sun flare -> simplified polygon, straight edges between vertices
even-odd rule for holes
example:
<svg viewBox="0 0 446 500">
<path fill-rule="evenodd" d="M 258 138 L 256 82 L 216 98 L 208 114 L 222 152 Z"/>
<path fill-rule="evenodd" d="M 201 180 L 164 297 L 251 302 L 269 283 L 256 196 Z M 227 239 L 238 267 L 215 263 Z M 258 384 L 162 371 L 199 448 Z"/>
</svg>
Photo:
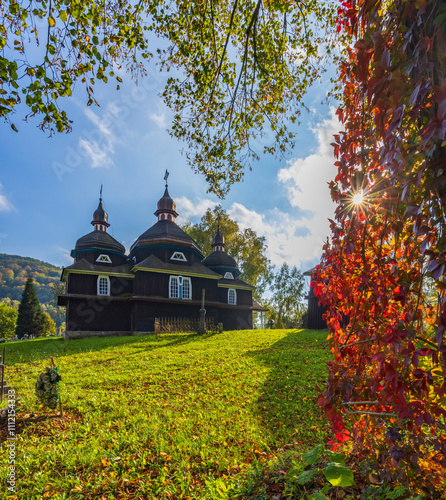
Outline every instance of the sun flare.
<svg viewBox="0 0 446 500">
<path fill-rule="evenodd" d="M 353 197 L 353 200 L 352 200 L 355 205 L 360 205 L 363 201 L 364 197 L 363 192 L 363 190 L 359 190 Z"/>
</svg>

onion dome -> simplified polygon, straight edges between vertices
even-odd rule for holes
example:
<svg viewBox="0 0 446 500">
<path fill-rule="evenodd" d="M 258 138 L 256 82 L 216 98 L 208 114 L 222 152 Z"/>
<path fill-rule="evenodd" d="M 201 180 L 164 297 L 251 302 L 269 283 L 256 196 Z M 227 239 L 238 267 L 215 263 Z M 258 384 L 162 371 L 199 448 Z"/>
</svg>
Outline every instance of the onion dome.
<svg viewBox="0 0 446 500">
<path fill-rule="evenodd" d="M 220 230 L 220 225 L 218 221 L 217 233 L 214 236 L 212 245 L 213 249 L 212 253 L 201 262 L 203 264 L 218 273 L 224 275 L 227 273 L 232 273 L 235 277 L 241 274 L 238 269 L 236 261 L 224 251 L 225 247 L 224 237 Z"/>
<path fill-rule="evenodd" d="M 225 246 L 224 237 L 220 230 L 220 225 L 218 224 L 217 232 L 214 236 L 212 246 L 214 252 L 217 251 L 222 251 L 223 253 Z"/>
<path fill-rule="evenodd" d="M 158 217 L 158 221 L 164 220 L 168 220 L 174 222 L 178 214 L 175 209 L 176 209 L 176 204 L 170 196 L 168 190 L 167 184 L 166 183 L 165 191 L 163 197 L 158 201 L 157 205 L 157 209 L 154 215 Z"/>
<path fill-rule="evenodd" d="M 174 222 L 178 214 L 176 211 L 176 204 L 170 196 L 168 191 L 167 178 L 169 174 L 166 169 L 165 179 L 166 183 L 164 195 L 160 199 L 157 204 L 157 209 L 155 213 L 159 220 L 151 227 L 137 238 L 131 247 L 131 257 L 137 257 L 138 261 L 146 257 L 147 251 L 151 252 L 148 248 L 153 246 L 169 248 L 173 247 L 190 249 L 197 253 L 197 257 L 201 260 L 203 257 L 200 246 L 184 231 Z M 138 248 L 138 256 L 133 252 Z"/>
<path fill-rule="evenodd" d="M 108 215 L 105 211 L 102 204 L 102 198 L 100 198 L 98 207 L 95 211 L 93 215 L 93 219 L 91 223 L 97 231 L 102 231 L 106 232 L 108 227 L 111 225 L 108 222 Z"/>
<path fill-rule="evenodd" d="M 78 239 L 76 243 L 75 248 L 71 253 L 72 257 L 75 257 L 79 252 L 83 254 L 87 251 L 107 251 L 124 255 L 126 251 L 125 247 L 109 234 L 107 233 L 107 229 L 110 225 L 108 221 L 108 214 L 104 209 L 102 203 L 102 185 L 101 188 L 101 196 L 99 200 L 99 204 L 93 215 L 93 219 L 91 223 L 94 227 L 94 231 Z"/>
</svg>

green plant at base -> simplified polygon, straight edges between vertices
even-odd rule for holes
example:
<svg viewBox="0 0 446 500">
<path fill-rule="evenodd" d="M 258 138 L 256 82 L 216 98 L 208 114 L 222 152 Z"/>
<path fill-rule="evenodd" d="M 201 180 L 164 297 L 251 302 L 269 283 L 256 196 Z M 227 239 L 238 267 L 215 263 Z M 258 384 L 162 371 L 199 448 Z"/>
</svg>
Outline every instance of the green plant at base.
<svg viewBox="0 0 446 500">
<path fill-rule="evenodd" d="M 322 455 L 327 455 L 330 460 L 325 467 L 314 467 L 301 473 L 296 479 L 298 484 L 304 485 L 310 482 L 316 474 L 322 472 L 328 482 L 320 491 L 312 493 L 309 497 L 309 500 L 324 500 L 328 497 L 324 496 L 330 491 L 330 485 L 336 487 L 347 487 L 355 484 L 352 470 L 345 464 L 346 455 L 325 450 L 323 445 L 320 444 L 310 451 L 302 456 L 303 462 L 308 466 L 312 466 L 316 464 Z"/>
</svg>

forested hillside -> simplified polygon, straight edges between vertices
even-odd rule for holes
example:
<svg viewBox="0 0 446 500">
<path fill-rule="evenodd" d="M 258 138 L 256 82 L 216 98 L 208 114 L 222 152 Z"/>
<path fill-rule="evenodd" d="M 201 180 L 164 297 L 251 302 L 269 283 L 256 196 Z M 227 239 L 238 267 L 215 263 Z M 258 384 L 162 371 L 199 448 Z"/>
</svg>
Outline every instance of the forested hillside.
<svg viewBox="0 0 446 500">
<path fill-rule="evenodd" d="M 0 254 L 0 299 L 8 297 L 12 300 L 21 300 L 22 294 L 27 277 L 32 276 L 34 280 L 39 301 L 43 304 L 52 302 L 53 298 L 51 294 L 50 285 L 59 282 L 60 278 L 61 269 L 51 264 L 32 258 L 13 255 Z"/>
<path fill-rule="evenodd" d="M 61 269 L 51 264 L 32 258 L 14 255 L 0 254 L 0 301 L 16 308 L 18 307 L 18 303 L 21 299 L 27 277 L 32 276 L 34 280 L 38 298 L 42 306 L 43 311 L 48 313 L 55 322 L 57 328 L 61 327 L 65 319 L 65 308 L 57 306 L 51 291 L 51 285 L 60 283 L 60 277 Z"/>
</svg>

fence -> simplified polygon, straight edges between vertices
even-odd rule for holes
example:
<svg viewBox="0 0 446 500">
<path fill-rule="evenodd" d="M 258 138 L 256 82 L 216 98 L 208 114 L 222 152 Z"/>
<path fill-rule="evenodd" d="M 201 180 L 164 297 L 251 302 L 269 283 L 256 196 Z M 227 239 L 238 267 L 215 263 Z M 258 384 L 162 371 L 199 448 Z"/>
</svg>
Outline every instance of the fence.
<svg viewBox="0 0 446 500">
<path fill-rule="evenodd" d="M 155 322 L 154 329 L 155 333 L 190 332 L 197 332 L 199 329 L 199 318 L 175 317 L 163 317 L 161 318 L 155 318 Z M 214 322 L 214 318 L 210 317 L 206 319 L 206 331 L 212 331 L 216 330 Z"/>
</svg>

